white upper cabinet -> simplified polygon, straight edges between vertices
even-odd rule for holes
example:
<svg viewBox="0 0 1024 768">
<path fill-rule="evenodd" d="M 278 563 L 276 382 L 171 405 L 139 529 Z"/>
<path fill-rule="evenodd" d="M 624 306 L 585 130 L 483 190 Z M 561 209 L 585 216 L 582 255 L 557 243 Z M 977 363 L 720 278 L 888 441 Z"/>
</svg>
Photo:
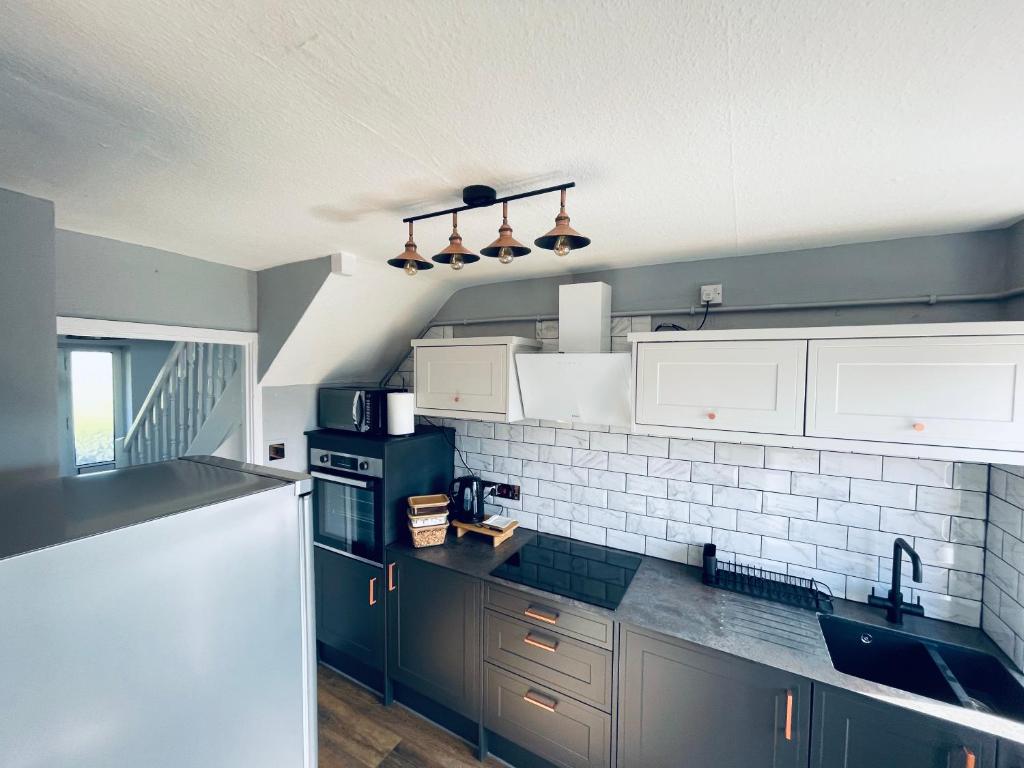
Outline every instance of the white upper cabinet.
<svg viewBox="0 0 1024 768">
<path fill-rule="evenodd" d="M 807 342 L 803 340 L 756 341 L 673 341 L 636 344 L 636 399 L 635 422 L 640 432 L 646 427 L 667 427 L 803 435 L 803 428 Z"/>
<path fill-rule="evenodd" d="M 522 419 L 522 407 L 513 353 L 534 351 L 540 346 L 536 341 L 513 337 L 491 338 L 443 339 L 417 340 L 413 342 L 416 412 L 423 415 L 471 418 L 494 421 L 513 421 Z"/>
<path fill-rule="evenodd" d="M 810 341 L 807 423 L 807 435 L 898 443 L 1018 450 L 1024 449 L 1024 336 L 838 339 Z"/>
</svg>

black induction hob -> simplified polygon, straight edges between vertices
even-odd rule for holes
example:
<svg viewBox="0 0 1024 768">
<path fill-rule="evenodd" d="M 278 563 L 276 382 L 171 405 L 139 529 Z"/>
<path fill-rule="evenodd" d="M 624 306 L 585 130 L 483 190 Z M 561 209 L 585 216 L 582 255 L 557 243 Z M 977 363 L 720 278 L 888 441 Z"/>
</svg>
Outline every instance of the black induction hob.
<svg viewBox="0 0 1024 768">
<path fill-rule="evenodd" d="M 642 560 L 640 556 L 624 551 L 538 532 L 533 539 L 491 572 L 493 576 L 609 609 L 617 608 Z"/>
</svg>

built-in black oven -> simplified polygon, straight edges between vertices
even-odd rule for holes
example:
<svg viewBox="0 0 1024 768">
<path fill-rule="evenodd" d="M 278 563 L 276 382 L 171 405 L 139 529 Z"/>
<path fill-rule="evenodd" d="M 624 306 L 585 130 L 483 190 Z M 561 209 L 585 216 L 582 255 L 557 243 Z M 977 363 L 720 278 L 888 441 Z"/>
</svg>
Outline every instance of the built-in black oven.
<svg viewBox="0 0 1024 768">
<path fill-rule="evenodd" d="M 384 542 L 383 461 L 379 458 L 314 448 L 310 450 L 310 473 L 314 479 L 313 503 L 314 507 L 314 541 L 324 547 L 377 564 L 383 564 Z"/>
</svg>

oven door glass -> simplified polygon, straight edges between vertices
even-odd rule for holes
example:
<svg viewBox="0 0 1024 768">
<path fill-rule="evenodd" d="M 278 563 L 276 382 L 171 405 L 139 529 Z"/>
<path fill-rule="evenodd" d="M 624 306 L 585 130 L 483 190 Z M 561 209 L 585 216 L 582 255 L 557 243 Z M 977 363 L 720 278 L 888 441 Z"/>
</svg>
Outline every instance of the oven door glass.
<svg viewBox="0 0 1024 768">
<path fill-rule="evenodd" d="M 362 478 L 314 472 L 315 541 L 332 548 L 377 563 L 383 562 L 383 556 L 377 510 L 378 481 L 370 478 Z"/>
</svg>

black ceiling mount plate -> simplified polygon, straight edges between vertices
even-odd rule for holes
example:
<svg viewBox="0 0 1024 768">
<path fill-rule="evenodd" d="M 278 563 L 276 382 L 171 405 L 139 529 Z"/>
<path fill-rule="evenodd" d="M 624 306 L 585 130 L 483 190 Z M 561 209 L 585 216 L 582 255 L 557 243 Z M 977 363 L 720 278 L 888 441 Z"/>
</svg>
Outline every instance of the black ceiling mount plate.
<svg viewBox="0 0 1024 768">
<path fill-rule="evenodd" d="M 471 185 L 464 188 L 462 198 L 464 203 L 470 207 L 480 207 L 492 205 L 497 200 L 496 189 L 485 185 Z"/>
</svg>

